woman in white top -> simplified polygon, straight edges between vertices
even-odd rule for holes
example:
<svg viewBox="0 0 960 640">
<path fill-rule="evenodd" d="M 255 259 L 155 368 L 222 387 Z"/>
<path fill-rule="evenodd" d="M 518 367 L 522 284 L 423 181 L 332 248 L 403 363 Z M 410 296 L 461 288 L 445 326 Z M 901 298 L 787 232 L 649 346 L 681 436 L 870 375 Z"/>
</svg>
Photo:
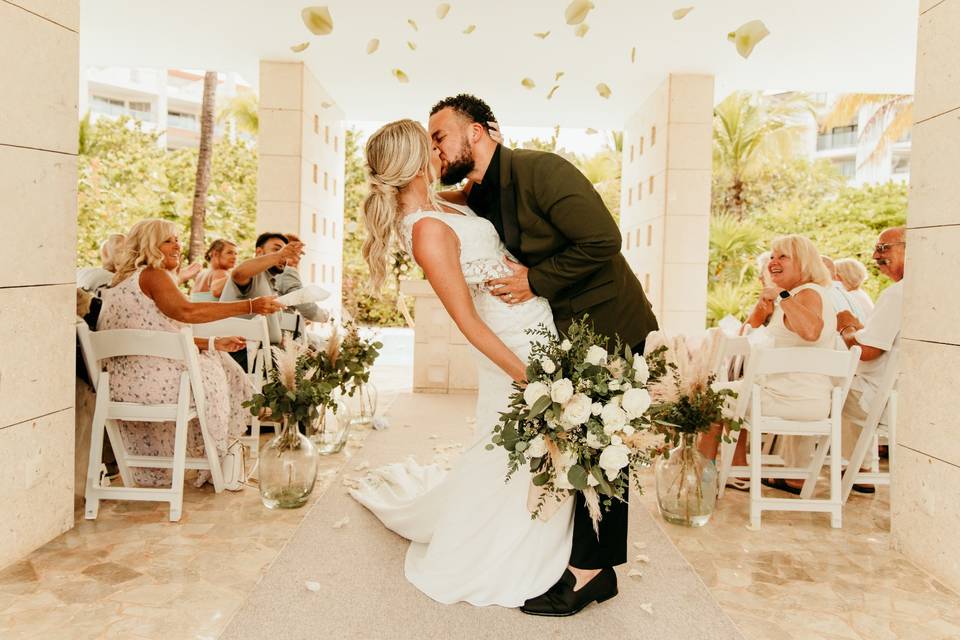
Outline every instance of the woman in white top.
<svg viewBox="0 0 960 640">
<path fill-rule="evenodd" d="M 830 286 L 830 276 L 814 244 L 802 235 L 788 235 L 773 240 L 770 260 L 766 266 L 771 286 L 765 286 L 746 323 L 756 328 L 766 324 L 775 348 L 808 347 L 831 349 L 835 347 L 836 331 L 835 313 L 826 288 Z M 762 383 L 761 409 L 763 414 L 798 420 L 815 420 L 825 418 L 830 410 L 832 383 L 829 377 L 815 374 L 779 374 L 766 376 Z M 784 437 L 781 453 L 786 466 L 804 466 L 812 453 L 813 439 L 801 436 Z M 802 480 L 774 480 L 769 485 L 794 493 L 799 493 Z M 734 460 L 734 465 L 746 465 L 746 438 L 740 438 Z"/>
<path fill-rule="evenodd" d="M 869 316 L 875 305 L 869 294 L 861 288 L 868 277 L 868 272 L 865 266 L 858 260 L 851 258 L 836 260 L 835 265 L 838 279 L 850 295 L 856 300 L 863 310 Z"/>
</svg>

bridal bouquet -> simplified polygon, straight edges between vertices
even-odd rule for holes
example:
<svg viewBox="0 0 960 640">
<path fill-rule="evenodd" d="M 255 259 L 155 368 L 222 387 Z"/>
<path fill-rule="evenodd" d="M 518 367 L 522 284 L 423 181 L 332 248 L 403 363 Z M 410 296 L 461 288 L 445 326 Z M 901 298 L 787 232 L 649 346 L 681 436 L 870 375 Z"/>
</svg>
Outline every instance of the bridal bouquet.
<svg viewBox="0 0 960 640">
<path fill-rule="evenodd" d="M 640 435 L 652 425 L 648 415 L 652 399 L 646 387 L 659 381 L 666 372 L 661 350 L 652 352 L 646 359 L 617 340 L 612 352 L 608 351 L 609 339 L 594 333 L 588 318 L 572 323 L 567 335 L 558 337 L 542 326 L 530 332 L 535 338 L 528 362 L 526 387 L 515 383 L 508 408 L 494 428 L 492 442 L 486 448 L 503 447 L 508 453 L 507 480 L 522 467 L 528 465 L 539 495 L 530 508 L 534 518 L 539 517 L 550 500 L 560 502 L 575 491 L 583 492 L 595 530 L 602 515 L 602 507 L 609 507 L 613 500 L 623 500 L 630 481 L 630 470 L 649 464 L 650 458 Z"/>
</svg>

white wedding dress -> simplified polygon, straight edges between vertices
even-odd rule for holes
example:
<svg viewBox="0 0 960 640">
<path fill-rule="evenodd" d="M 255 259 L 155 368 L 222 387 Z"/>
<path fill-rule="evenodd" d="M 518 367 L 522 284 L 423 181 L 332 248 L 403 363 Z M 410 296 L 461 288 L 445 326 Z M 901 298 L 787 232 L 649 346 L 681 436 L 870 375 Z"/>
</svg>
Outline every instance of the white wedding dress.
<svg viewBox="0 0 960 640">
<path fill-rule="evenodd" d="M 405 577 L 421 591 L 440 603 L 466 602 L 478 606 L 497 605 L 517 608 L 527 599 L 543 594 L 562 576 L 570 557 L 573 528 L 573 500 L 566 500 L 548 521 L 532 520 L 526 505 L 531 474 L 522 468 L 506 484 L 507 456 L 503 449 L 485 450 L 501 411 L 506 409 L 512 380 L 479 352 L 475 352 L 480 376 L 474 440 L 448 473 L 434 465 L 420 466 L 412 458 L 371 471 L 350 494 L 379 518 L 388 528 L 411 541 L 405 560 Z M 422 211 L 407 215 L 403 223 L 404 241 L 410 253 L 413 224 L 427 216 L 445 222 L 458 236 L 461 247 L 460 263 L 479 315 L 510 349 L 526 363 L 531 337 L 524 332 L 541 324 L 554 328 L 549 302 L 540 297 L 514 306 L 502 302 L 483 288 L 486 280 L 504 275 L 506 251 L 492 224 L 463 206 L 463 215 Z"/>
</svg>

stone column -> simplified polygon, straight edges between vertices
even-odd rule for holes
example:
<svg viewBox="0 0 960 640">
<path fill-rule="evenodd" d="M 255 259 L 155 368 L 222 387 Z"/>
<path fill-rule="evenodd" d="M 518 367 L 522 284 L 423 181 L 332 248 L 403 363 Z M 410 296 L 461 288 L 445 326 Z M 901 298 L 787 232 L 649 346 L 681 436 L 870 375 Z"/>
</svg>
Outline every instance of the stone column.
<svg viewBox="0 0 960 640">
<path fill-rule="evenodd" d="M 956 534 L 960 527 L 960 440 L 957 436 L 957 417 L 960 413 L 960 395 L 957 391 L 957 375 L 960 370 L 960 301 L 955 294 L 954 281 L 960 271 L 960 209 L 960 182 L 955 178 L 960 161 L 960 46 L 955 36 L 960 28 L 960 0 L 921 0 L 912 156 L 911 187 L 908 216 L 907 254 L 902 342 L 903 354 L 899 389 L 898 444 L 891 460 L 893 471 L 891 494 L 891 528 L 894 547 L 953 587 L 960 590 L 960 555 L 957 551 Z"/>
<path fill-rule="evenodd" d="M 19 0 L 16 5 L 0 0 L 0 58 L 5 60 L 0 101 L 0 217 L 6 242 L 0 257 L 0 496 L 0 568 L 19 559 L 73 526 L 75 279 L 77 201 L 77 163 L 79 54 L 79 1 L 46 2 Z"/>
<path fill-rule="evenodd" d="M 343 114 L 307 67 L 302 62 L 260 61 L 260 81 L 258 150 L 259 154 L 257 232 L 272 231 L 297 233 L 308 247 L 299 267 L 304 283 L 318 284 L 332 294 L 322 305 L 338 316 L 341 309 L 342 254 L 344 198 L 343 190 L 345 163 Z"/>
<path fill-rule="evenodd" d="M 621 222 L 624 255 L 642 283 L 663 330 L 676 333 L 697 333 L 705 327 L 712 150 L 712 119 L 714 78 L 708 75 L 671 75 L 646 100 L 624 128 L 622 171 Z"/>
</svg>

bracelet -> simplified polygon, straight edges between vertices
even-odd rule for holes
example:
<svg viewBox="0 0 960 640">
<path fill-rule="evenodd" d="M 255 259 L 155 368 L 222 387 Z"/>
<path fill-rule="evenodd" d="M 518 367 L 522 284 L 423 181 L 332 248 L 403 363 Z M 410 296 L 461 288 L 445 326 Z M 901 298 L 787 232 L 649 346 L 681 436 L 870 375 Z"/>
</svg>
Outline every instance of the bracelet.
<svg viewBox="0 0 960 640">
<path fill-rule="evenodd" d="M 211 335 L 208 339 L 207 347 L 207 351 L 212 353 L 215 349 L 215 343 L 216 337 Z"/>
</svg>

